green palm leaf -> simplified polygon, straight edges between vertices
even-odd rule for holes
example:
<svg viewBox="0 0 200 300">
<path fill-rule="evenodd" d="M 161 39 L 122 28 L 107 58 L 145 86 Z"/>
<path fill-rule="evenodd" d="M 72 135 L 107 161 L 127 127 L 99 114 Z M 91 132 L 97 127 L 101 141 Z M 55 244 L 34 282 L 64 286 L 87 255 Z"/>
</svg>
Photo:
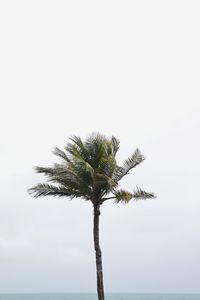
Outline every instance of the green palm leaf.
<svg viewBox="0 0 200 300">
<path fill-rule="evenodd" d="M 71 195 L 67 189 L 65 187 L 61 186 L 57 187 L 49 184 L 43 184 L 39 183 L 41 184 L 36 185 L 28 190 L 28 192 L 34 196 L 36 198 L 43 196 L 50 196 L 67 197 Z"/>
<path fill-rule="evenodd" d="M 153 193 L 146 192 L 140 188 L 138 186 L 137 189 L 134 191 L 133 196 L 136 201 L 141 200 L 152 199 L 156 198 L 155 194 Z"/>
<path fill-rule="evenodd" d="M 111 140 L 112 146 L 112 152 L 114 156 L 115 156 L 119 148 L 120 143 L 118 139 L 113 136 L 112 136 Z"/>
<path fill-rule="evenodd" d="M 127 159 L 124 162 L 122 166 L 123 167 L 117 166 L 114 173 L 113 174 L 113 179 L 117 182 L 118 182 L 126 175 L 127 175 L 130 170 L 134 168 L 145 160 L 145 158 L 141 153 L 139 149 L 136 149 L 134 153 Z"/>
<path fill-rule="evenodd" d="M 117 203 L 121 202 L 123 203 L 127 203 L 133 198 L 133 194 L 132 194 L 129 192 L 121 189 L 117 191 L 116 191 L 113 193 L 115 197 L 115 202 Z"/>
<path fill-rule="evenodd" d="M 70 160 L 64 151 L 60 150 L 59 148 L 55 147 L 53 151 L 53 154 L 61 158 L 68 163 L 70 162 Z"/>
</svg>

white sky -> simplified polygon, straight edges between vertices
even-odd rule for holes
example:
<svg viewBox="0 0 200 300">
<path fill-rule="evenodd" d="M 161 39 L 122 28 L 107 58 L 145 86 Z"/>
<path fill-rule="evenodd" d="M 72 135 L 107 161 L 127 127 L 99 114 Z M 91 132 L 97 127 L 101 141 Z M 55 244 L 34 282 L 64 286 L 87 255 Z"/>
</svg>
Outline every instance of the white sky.
<svg viewBox="0 0 200 300">
<path fill-rule="evenodd" d="M 108 136 L 115 135 L 121 142 L 119 161 L 127 157 L 138 146 L 148 159 L 124 181 L 124 187 L 131 189 L 138 185 L 157 194 L 157 199 L 145 202 L 132 203 L 127 206 L 107 204 L 102 207 L 101 230 L 101 240 L 103 255 L 105 287 L 107 292 L 199 292 L 200 264 L 199 171 L 199 159 L 200 147 L 199 136 L 200 88 L 200 5 L 199 1 L 42 1 L 0 1 L 0 99 L 1 103 L 0 118 L 1 143 L 0 152 L 1 179 L 0 200 L 0 292 L 95 292 L 96 280 L 92 233 L 92 206 L 80 200 L 71 201 L 52 198 L 33 200 L 25 190 L 44 178 L 34 174 L 32 167 L 36 165 L 50 165 L 56 160 L 50 151 L 56 146 L 62 148 L 72 134 L 83 137 L 96 130 Z"/>
</svg>

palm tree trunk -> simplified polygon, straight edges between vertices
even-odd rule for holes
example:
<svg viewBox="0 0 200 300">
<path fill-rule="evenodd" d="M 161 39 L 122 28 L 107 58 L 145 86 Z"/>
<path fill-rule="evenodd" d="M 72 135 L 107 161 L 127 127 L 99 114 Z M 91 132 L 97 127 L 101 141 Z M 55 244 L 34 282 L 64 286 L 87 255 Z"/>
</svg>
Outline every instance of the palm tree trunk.
<svg viewBox="0 0 200 300">
<path fill-rule="evenodd" d="M 94 204 L 94 224 L 93 231 L 94 243 L 96 258 L 96 263 L 97 281 L 97 286 L 98 300 L 104 300 L 104 295 L 103 278 L 102 261 L 100 245 L 99 244 L 99 223 L 100 209 L 100 205 L 98 204 Z"/>
</svg>

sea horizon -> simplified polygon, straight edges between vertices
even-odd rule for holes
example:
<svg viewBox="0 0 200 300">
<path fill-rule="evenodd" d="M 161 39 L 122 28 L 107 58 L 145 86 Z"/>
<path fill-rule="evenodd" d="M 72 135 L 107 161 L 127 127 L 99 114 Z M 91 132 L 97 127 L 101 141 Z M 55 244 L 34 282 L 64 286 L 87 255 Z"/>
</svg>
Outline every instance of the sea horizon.
<svg viewBox="0 0 200 300">
<path fill-rule="evenodd" d="M 45 293 L 46 292 L 38 293 L 26 293 L 28 292 L 16 293 L 11 292 L 7 293 L 0 293 L 0 300 L 97 300 L 97 293 L 65 293 L 61 292 Z M 123 293 L 105 293 L 106 300 L 200 300 L 200 293 L 130 293 L 127 292 Z"/>
<path fill-rule="evenodd" d="M 162 295 L 167 294 L 176 294 L 180 295 L 184 294 L 185 295 L 190 294 L 188 295 L 193 294 L 200 295 L 200 292 L 105 292 L 105 294 L 139 294 L 137 295 L 146 294 L 158 294 Z M 0 292 L 0 296 L 2 294 L 97 294 L 97 292 L 60 292 L 54 291 L 56 292 Z"/>
</svg>

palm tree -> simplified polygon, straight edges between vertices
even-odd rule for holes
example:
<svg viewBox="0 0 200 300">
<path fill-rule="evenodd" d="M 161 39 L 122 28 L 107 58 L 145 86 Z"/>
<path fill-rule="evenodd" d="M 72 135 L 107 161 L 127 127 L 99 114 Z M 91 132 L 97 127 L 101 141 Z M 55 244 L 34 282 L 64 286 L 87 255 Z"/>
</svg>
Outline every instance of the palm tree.
<svg viewBox="0 0 200 300">
<path fill-rule="evenodd" d="M 144 157 L 138 149 L 127 159 L 124 162 L 122 166 L 118 166 L 116 160 L 116 154 L 119 148 L 119 140 L 114 137 L 108 138 L 98 133 L 90 135 L 84 142 L 80 137 L 73 136 L 68 144 L 64 148 L 65 152 L 55 147 L 53 153 L 61 159 L 61 163 L 57 163 L 52 167 L 35 167 L 36 173 L 43 173 L 47 178 L 50 183 L 41 183 L 27 190 L 36 198 L 43 196 L 56 196 L 60 197 L 81 198 L 92 203 L 94 211 L 93 230 L 94 245 L 96 257 L 97 291 L 99 300 L 104 300 L 103 274 L 102 267 L 102 258 L 99 240 L 99 226 L 100 206 L 106 201 L 113 200 L 117 203 L 129 203 L 132 199 L 136 201 L 140 199 L 154 198 L 154 193 L 148 193 L 137 187 L 135 191 L 131 193 L 125 190 L 119 188 L 119 182 L 131 170 L 144 161 Z"/>
</svg>

